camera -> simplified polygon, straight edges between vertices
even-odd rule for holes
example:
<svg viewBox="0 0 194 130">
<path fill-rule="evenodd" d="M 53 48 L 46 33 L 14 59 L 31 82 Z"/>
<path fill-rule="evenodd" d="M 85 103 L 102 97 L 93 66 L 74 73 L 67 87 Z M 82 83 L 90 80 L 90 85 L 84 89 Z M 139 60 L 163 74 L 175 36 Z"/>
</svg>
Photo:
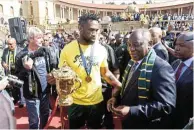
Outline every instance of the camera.
<svg viewBox="0 0 194 130">
<path fill-rule="evenodd" d="M 33 59 L 37 57 L 41 57 L 46 55 L 47 52 L 48 54 L 48 49 L 45 47 L 41 47 L 36 51 L 34 52 L 29 54 L 29 57 Z"/>
<path fill-rule="evenodd" d="M 23 81 L 18 79 L 19 78 L 13 75 L 8 75 L 7 78 L 8 76 L 8 81 L 10 86 L 18 88 L 21 88 L 23 86 L 24 82 Z"/>
</svg>

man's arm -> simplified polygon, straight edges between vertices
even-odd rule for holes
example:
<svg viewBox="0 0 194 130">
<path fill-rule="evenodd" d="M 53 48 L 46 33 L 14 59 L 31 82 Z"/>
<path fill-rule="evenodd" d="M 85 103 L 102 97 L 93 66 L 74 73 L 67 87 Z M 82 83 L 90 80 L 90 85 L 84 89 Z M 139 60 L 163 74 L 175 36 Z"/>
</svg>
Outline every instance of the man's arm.
<svg viewBox="0 0 194 130">
<path fill-rule="evenodd" d="M 113 71 L 114 76 L 119 80 L 120 76 L 120 71 L 121 70 L 117 69 Z"/>
<path fill-rule="evenodd" d="M 106 81 L 108 83 L 114 87 L 113 96 L 116 97 L 120 94 L 121 87 L 121 83 L 119 81 L 112 73 L 108 68 L 109 67 L 101 67 L 100 70 L 102 76 Z"/>
<path fill-rule="evenodd" d="M 169 53 L 176 57 L 175 52 L 175 50 L 171 48 L 165 43 L 163 43 L 164 47 L 166 48 Z"/>
</svg>

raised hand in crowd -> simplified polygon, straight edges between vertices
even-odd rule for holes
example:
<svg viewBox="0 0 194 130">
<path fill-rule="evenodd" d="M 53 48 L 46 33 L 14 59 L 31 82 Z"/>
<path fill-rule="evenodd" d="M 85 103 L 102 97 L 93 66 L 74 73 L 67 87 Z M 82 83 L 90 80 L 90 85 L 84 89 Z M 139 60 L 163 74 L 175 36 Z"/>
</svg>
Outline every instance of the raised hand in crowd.
<svg viewBox="0 0 194 130">
<path fill-rule="evenodd" d="M 32 69 L 34 61 L 33 63 L 33 60 L 26 55 L 26 57 L 25 55 L 22 59 L 22 63 L 25 69 L 30 70 Z"/>
</svg>

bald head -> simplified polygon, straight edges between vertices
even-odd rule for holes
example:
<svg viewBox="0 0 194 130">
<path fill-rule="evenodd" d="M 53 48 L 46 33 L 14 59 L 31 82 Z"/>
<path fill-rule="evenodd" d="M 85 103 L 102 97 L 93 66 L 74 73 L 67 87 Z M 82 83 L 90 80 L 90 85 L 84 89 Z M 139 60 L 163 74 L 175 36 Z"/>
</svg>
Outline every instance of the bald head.
<svg viewBox="0 0 194 130">
<path fill-rule="evenodd" d="M 194 38 L 194 33 L 192 32 L 184 32 L 186 33 L 181 33 L 178 37 L 175 44 L 175 55 L 179 58 L 183 60 L 186 60 L 192 57 L 193 57 L 193 49 L 194 41 L 193 36 Z"/>
<path fill-rule="evenodd" d="M 154 27 L 149 30 L 151 34 L 152 38 L 153 44 L 157 44 L 157 43 L 161 42 L 162 35 L 162 31 L 161 28 L 155 27 Z"/>
<path fill-rule="evenodd" d="M 134 39 L 138 40 L 140 42 L 144 43 L 145 42 L 149 43 L 151 40 L 151 35 L 148 29 L 138 29 L 134 31 L 133 31 L 131 35 L 130 34 L 130 39 L 128 40 Z"/>
<path fill-rule="evenodd" d="M 16 40 L 13 38 L 8 38 L 7 42 L 9 50 L 14 50 L 16 47 Z"/>
<path fill-rule="evenodd" d="M 144 58 L 148 53 L 151 47 L 151 35 L 148 29 L 138 29 L 134 31 L 133 31 L 131 35 L 130 36 L 128 43 L 127 42 L 129 53 L 131 56 L 131 57 L 134 61 L 138 61 Z"/>
<path fill-rule="evenodd" d="M 120 34 L 116 34 L 115 36 L 116 42 L 117 44 L 121 44 L 123 39 L 124 35 L 123 35 L 119 33 Z"/>
<path fill-rule="evenodd" d="M 189 44 L 193 44 L 194 42 L 194 32 L 184 32 L 186 33 L 182 33 L 178 36 L 177 40 L 182 41 L 186 44 L 191 43 Z"/>
<path fill-rule="evenodd" d="M 8 40 L 8 44 L 9 42 L 12 43 L 16 43 L 16 42 L 15 38 L 8 38 L 7 42 Z"/>
</svg>

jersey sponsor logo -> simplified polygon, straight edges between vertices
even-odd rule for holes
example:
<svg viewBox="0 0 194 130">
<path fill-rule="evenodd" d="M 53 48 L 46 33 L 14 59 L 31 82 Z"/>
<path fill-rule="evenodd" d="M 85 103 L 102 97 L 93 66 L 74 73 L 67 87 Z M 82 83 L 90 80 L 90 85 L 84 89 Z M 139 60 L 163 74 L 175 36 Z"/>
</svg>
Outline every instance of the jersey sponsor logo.
<svg viewBox="0 0 194 130">
<path fill-rule="evenodd" d="M 89 56 L 85 56 L 86 60 L 87 66 L 89 66 L 91 60 L 92 60 L 93 60 L 92 65 L 93 66 L 99 66 L 99 62 L 97 61 L 97 57 L 94 56 L 93 59 L 92 59 L 93 58 Z M 83 66 L 84 66 L 83 63 L 81 56 L 82 55 L 77 55 L 74 57 L 74 61 L 73 62 L 79 65 L 78 66 L 78 67 Z"/>
</svg>

